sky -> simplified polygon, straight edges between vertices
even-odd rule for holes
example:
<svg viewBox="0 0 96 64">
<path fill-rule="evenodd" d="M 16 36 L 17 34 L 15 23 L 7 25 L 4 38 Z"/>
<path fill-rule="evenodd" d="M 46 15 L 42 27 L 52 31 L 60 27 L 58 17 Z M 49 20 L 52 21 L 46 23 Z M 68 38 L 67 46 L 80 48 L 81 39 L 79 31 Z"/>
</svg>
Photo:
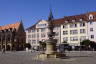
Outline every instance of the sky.
<svg viewBox="0 0 96 64">
<path fill-rule="evenodd" d="M 65 16 L 69 16 L 73 15 L 80 14 L 88 12 L 96 11 L 96 0 L 0 0 L 0 26 L 8 24 L 16 23 L 14 22 L 21 21 L 22 19 L 23 24 L 25 28 L 25 29 L 31 26 L 37 22 L 37 21 L 42 19 L 47 20 L 48 18 L 49 13 L 50 9 L 50 5 L 51 6 L 54 18 L 55 19 L 61 18 Z"/>
</svg>

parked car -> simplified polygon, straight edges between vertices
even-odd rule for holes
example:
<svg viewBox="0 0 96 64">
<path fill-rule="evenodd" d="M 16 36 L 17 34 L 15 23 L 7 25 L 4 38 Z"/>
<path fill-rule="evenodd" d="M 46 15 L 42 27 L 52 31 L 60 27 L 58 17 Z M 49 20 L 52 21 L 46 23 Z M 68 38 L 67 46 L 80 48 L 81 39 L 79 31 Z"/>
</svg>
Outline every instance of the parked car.
<svg viewBox="0 0 96 64">
<path fill-rule="evenodd" d="M 68 51 L 72 51 L 72 46 L 71 46 L 68 44 L 60 44 L 59 47 L 59 51 L 61 52 L 65 52 L 67 50 Z"/>
</svg>

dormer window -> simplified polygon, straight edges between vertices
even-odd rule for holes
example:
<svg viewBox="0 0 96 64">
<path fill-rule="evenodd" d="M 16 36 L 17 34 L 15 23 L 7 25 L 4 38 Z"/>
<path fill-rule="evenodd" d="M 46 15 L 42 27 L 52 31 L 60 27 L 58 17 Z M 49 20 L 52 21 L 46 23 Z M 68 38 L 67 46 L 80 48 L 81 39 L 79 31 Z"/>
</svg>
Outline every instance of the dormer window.
<svg viewBox="0 0 96 64">
<path fill-rule="evenodd" d="M 82 19 L 79 19 L 79 21 L 82 21 Z"/>
<path fill-rule="evenodd" d="M 93 15 L 91 13 L 89 16 L 89 20 L 93 19 Z"/>
<path fill-rule="evenodd" d="M 72 20 L 72 22 L 75 22 L 75 20 Z"/>
<path fill-rule="evenodd" d="M 68 21 L 65 21 L 65 23 L 68 23 Z"/>
</svg>

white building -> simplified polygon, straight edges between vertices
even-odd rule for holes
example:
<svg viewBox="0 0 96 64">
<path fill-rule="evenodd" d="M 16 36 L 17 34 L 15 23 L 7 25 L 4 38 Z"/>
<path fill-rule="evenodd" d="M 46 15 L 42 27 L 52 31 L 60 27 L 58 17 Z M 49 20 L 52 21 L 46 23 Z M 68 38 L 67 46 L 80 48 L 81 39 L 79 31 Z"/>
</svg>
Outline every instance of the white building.
<svg viewBox="0 0 96 64">
<path fill-rule="evenodd" d="M 92 41 L 95 41 L 96 43 L 96 33 L 95 35 L 96 31 L 96 12 L 88 12 L 90 13 L 80 14 L 81 15 L 68 16 L 63 18 L 57 19 L 54 20 L 53 23 L 55 27 L 54 28 L 54 32 L 56 33 L 55 35 L 55 39 L 59 40 L 58 41 L 57 44 L 59 44 L 63 42 L 63 41 L 67 41 L 70 45 L 76 45 L 74 46 L 80 45 L 80 42 L 86 39 L 88 39 Z M 32 46 L 35 47 L 33 46 L 37 46 L 40 44 L 37 42 L 42 41 L 46 41 L 44 40 L 48 39 L 48 21 L 44 20 L 41 20 L 39 21 L 34 25 L 30 27 L 26 30 L 26 43 L 31 43 Z"/>
<path fill-rule="evenodd" d="M 88 39 L 92 41 L 95 41 L 96 43 L 96 33 L 95 35 L 96 31 L 96 12 L 91 12 L 87 13 L 78 15 L 63 17 L 65 18 L 63 19 L 64 21 L 61 25 L 61 42 L 66 41 L 71 45 L 75 45 L 76 46 L 80 45 L 80 42 L 86 39 Z"/>
<path fill-rule="evenodd" d="M 44 20 L 41 20 L 39 21 L 34 25 L 30 27 L 26 30 L 26 43 L 30 43 L 32 47 L 36 47 L 39 46 L 39 41 L 44 41 L 48 39 L 48 31 L 49 33 L 48 26 L 48 21 Z M 60 26 L 58 25 L 56 26 L 55 24 L 54 32 L 56 32 L 56 36 L 55 37 L 60 44 L 60 34 L 59 36 L 60 32 Z"/>
</svg>

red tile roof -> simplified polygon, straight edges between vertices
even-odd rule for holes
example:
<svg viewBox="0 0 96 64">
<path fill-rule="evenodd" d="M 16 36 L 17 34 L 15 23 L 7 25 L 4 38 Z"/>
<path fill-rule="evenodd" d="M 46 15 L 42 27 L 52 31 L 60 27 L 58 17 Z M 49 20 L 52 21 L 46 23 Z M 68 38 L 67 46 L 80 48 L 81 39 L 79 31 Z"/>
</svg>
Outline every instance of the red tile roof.
<svg viewBox="0 0 96 64">
<path fill-rule="evenodd" d="M 56 19 L 55 19 L 53 23 L 55 24 L 53 25 L 61 24 L 65 22 L 65 21 L 72 22 L 72 20 L 75 20 L 75 22 L 79 22 L 80 18 L 81 19 L 84 21 L 89 21 L 89 15 L 92 14 L 94 18 L 94 19 L 91 20 L 96 21 L 96 12 L 90 12 L 88 13 L 82 14 L 70 16 L 65 16 L 64 18 Z"/>
<path fill-rule="evenodd" d="M 16 22 L 15 24 L 10 24 L 2 26 L 0 26 L 0 30 L 5 30 L 6 29 L 13 28 L 18 29 L 18 28 L 20 24 L 20 22 Z"/>
<path fill-rule="evenodd" d="M 69 22 L 72 22 L 72 20 L 75 20 L 75 22 L 79 22 L 80 18 L 81 19 L 84 21 L 91 21 L 89 20 L 89 16 L 91 13 L 94 17 L 95 18 L 91 20 L 96 21 L 96 12 L 88 12 L 88 13 L 76 15 L 70 16 L 66 16 L 63 18 L 58 19 L 54 19 L 53 23 L 54 25 L 58 25 L 64 23 L 66 20 L 69 24 Z M 27 29 L 28 30 L 29 29 L 36 28 L 36 26 L 35 28 L 36 24 L 32 26 Z"/>
</svg>

